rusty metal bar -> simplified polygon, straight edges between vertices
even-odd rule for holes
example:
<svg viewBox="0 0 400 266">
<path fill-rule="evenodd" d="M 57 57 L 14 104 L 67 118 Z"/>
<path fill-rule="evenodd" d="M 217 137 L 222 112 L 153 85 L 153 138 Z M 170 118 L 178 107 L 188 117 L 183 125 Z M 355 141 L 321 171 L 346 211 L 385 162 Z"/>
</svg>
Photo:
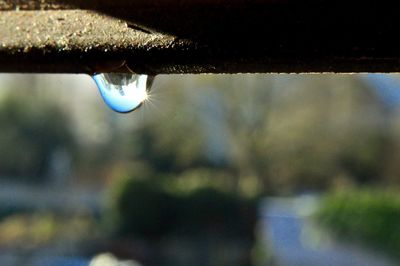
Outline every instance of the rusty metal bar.
<svg viewBox="0 0 400 266">
<path fill-rule="evenodd" d="M 320 0 L 299 1 L 289 0 L 152 0 L 85 0 L 0 0 L 0 72 L 31 72 L 88 73 L 96 71 L 113 71 L 124 62 L 135 72 L 156 74 L 163 73 L 219 73 L 262 72 L 400 72 L 400 43 L 397 33 L 400 23 L 395 6 L 382 2 L 373 6 L 366 3 L 362 6 L 341 1 L 331 2 Z"/>
</svg>

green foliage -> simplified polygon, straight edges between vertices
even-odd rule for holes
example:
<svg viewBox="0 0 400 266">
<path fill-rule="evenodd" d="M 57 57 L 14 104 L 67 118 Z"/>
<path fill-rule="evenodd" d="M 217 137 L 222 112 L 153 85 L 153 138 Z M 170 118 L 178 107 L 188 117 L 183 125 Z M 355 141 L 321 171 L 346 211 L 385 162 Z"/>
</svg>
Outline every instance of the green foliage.
<svg viewBox="0 0 400 266">
<path fill-rule="evenodd" d="M 214 188 L 209 188 L 205 187 L 193 191 L 181 199 L 180 208 L 180 221 L 179 231 L 188 232 L 192 234 L 201 234 L 205 232 L 209 232 L 215 235 L 233 236 L 248 238 L 253 236 L 254 227 L 256 215 L 256 202 L 246 200 L 234 194 L 219 191 Z"/>
<path fill-rule="evenodd" d="M 114 232 L 118 235 L 156 238 L 168 234 L 202 235 L 208 233 L 232 237 L 237 236 L 248 238 L 252 238 L 256 216 L 256 202 L 243 199 L 236 195 L 221 192 L 213 188 L 200 188 L 189 192 L 184 195 L 178 193 L 178 195 L 166 190 L 157 180 L 136 180 L 132 178 L 125 178 L 119 180 L 114 186 L 111 195 L 111 207 L 106 217 L 113 226 Z"/>
<path fill-rule="evenodd" d="M 176 219 L 175 206 L 175 199 L 162 190 L 160 186 L 149 181 L 139 181 L 132 178 L 125 178 L 115 185 L 111 198 L 112 202 L 110 212 L 112 224 L 116 234 L 127 236 L 132 235 L 142 237 L 154 238 L 165 234 L 170 231 Z"/>
<path fill-rule="evenodd" d="M 397 192 L 391 191 L 365 190 L 363 191 L 349 191 L 345 193 L 332 194 L 325 198 L 316 216 L 317 220 L 323 225 L 339 236 L 361 241 L 368 244 L 374 248 L 388 251 L 398 255 L 398 251 L 400 248 L 400 196 Z"/>
<path fill-rule="evenodd" d="M 38 181 L 46 173 L 49 161 L 52 154 L 56 149 L 64 149 L 71 152 L 74 145 L 74 140 L 68 120 L 64 113 L 57 106 L 45 101 L 33 101 L 28 97 L 15 93 L 11 93 L 0 100 L 0 123 L 1 127 L 0 136 L 0 175 L 20 178 L 30 178 L 27 180 Z"/>
</svg>

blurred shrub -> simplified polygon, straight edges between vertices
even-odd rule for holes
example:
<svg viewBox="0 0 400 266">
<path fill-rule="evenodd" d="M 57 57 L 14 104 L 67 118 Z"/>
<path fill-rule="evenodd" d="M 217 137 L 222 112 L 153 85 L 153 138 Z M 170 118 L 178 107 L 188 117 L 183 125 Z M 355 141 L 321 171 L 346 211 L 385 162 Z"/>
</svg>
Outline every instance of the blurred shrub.
<svg viewBox="0 0 400 266">
<path fill-rule="evenodd" d="M 200 235 L 204 233 L 230 237 L 241 237 L 252 238 L 256 217 L 256 201 L 244 199 L 237 195 L 220 191 L 214 188 L 200 188 L 188 192 L 183 195 L 180 191 L 176 194 L 166 189 L 157 180 L 136 180 L 132 178 L 124 178 L 115 184 L 111 194 L 111 208 L 106 215 L 116 234 L 120 236 L 134 236 L 150 238 L 154 238 L 169 234 Z"/>
<path fill-rule="evenodd" d="M 206 232 L 216 235 L 243 237 L 247 237 L 251 238 L 253 234 L 256 214 L 256 206 L 255 202 L 249 201 L 231 193 L 222 192 L 214 188 L 209 188 L 205 187 L 194 190 L 181 199 L 180 205 L 182 209 L 180 209 L 179 229 L 192 234 L 202 234 Z"/>
<path fill-rule="evenodd" d="M 176 218 L 175 207 L 175 199 L 169 195 L 164 191 L 155 183 L 143 180 L 136 180 L 132 178 L 126 178 L 119 181 L 114 187 L 111 197 L 112 202 L 110 211 L 112 227 L 118 235 L 129 236 L 152 237 L 156 237 L 164 234 L 171 230 Z"/>
<path fill-rule="evenodd" d="M 369 191 L 355 191 L 330 195 L 325 198 L 316 216 L 318 221 L 323 225 L 339 236 L 361 241 L 365 242 L 376 249 L 381 249 L 396 254 L 400 248 L 400 195 L 395 192 L 390 192 L 371 190 Z"/>
</svg>

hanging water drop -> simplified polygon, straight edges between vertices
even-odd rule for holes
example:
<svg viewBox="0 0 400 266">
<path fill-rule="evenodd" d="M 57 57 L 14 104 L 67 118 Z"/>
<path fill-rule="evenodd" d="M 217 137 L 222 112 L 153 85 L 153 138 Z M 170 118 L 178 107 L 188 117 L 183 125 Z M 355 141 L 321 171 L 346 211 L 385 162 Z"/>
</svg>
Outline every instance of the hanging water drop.
<svg viewBox="0 0 400 266">
<path fill-rule="evenodd" d="M 152 83 L 154 79 L 154 76 L 142 75 L 127 73 L 102 73 L 93 75 L 93 77 L 98 87 L 100 93 L 105 103 L 112 109 L 117 112 L 124 113 L 130 112 L 139 108 L 148 97 L 148 94 L 151 88 Z"/>
</svg>

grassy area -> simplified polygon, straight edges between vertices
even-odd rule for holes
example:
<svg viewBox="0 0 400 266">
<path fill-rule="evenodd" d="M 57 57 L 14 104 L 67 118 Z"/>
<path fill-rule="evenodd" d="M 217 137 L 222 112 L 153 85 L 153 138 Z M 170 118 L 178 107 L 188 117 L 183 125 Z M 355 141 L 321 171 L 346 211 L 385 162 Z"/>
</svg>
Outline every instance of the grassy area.
<svg viewBox="0 0 400 266">
<path fill-rule="evenodd" d="M 400 193 L 393 191 L 363 190 L 361 191 L 349 191 L 345 193 L 337 193 L 328 195 L 323 201 L 316 217 L 320 223 L 338 236 L 351 240 L 359 241 L 368 245 L 377 250 L 381 250 L 399 256 L 398 250 L 400 250 Z"/>
</svg>

